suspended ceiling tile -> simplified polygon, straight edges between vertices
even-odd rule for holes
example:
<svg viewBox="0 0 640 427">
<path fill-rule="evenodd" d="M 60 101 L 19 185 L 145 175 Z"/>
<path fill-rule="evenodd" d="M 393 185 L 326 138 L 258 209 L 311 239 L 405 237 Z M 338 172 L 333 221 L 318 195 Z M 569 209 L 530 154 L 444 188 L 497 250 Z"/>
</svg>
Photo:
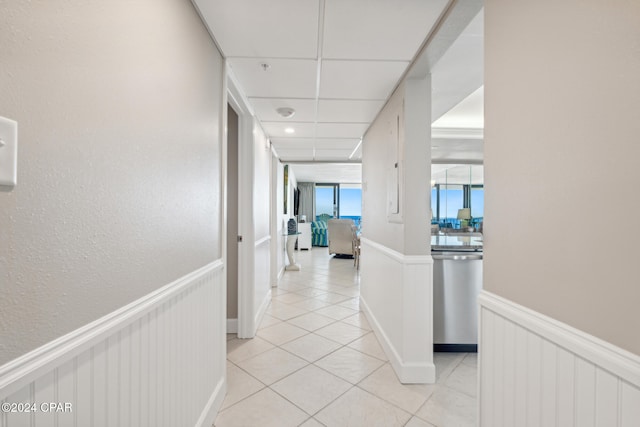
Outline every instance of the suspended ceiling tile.
<svg viewBox="0 0 640 427">
<path fill-rule="evenodd" d="M 317 123 L 316 136 L 319 138 L 342 138 L 349 139 L 356 138 L 360 139 L 367 129 L 369 125 L 360 123 Z"/>
<path fill-rule="evenodd" d="M 284 138 L 288 137 L 293 138 L 312 138 L 315 134 L 315 123 L 303 122 L 289 122 L 285 123 L 281 122 L 262 122 L 262 126 L 266 133 L 268 135 L 272 138 Z M 284 130 L 288 128 L 294 129 L 294 133 L 288 133 Z"/>
<path fill-rule="evenodd" d="M 235 58 L 229 58 L 232 71 L 242 86 L 246 95 L 250 97 L 283 98 L 315 98 L 316 90 L 317 61 L 313 60 L 281 59 Z M 260 64 L 267 63 L 270 67 L 265 71 Z"/>
<path fill-rule="evenodd" d="M 249 100 L 254 109 L 255 113 L 262 121 L 271 122 L 314 122 L 316 119 L 316 101 L 313 99 L 294 99 L 272 98 L 250 98 Z M 278 114 L 276 109 L 282 107 L 293 108 L 296 113 L 290 118 L 285 118 Z"/>
<path fill-rule="evenodd" d="M 346 61 L 322 60 L 320 98 L 341 99 L 376 100 L 387 100 L 409 63 L 408 61 Z"/>
<path fill-rule="evenodd" d="M 351 0 L 347 1 L 327 1 L 325 8 L 325 30 L 322 56 L 326 58 L 349 59 L 368 59 L 411 60 L 424 41 L 430 28 L 435 24 L 448 2 L 447 0 L 396 0 L 392 1 Z"/>
<path fill-rule="evenodd" d="M 284 149 L 280 150 L 276 146 L 275 149 L 280 159 L 285 162 L 288 161 L 309 161 L 313 159 L 313 150 L 296 150 Z"/>
<path fill-rule="evenodd" d="M 348 139 L 326 138 L 319 138 L 315 140 L 315 147 L 321 149 L 336 149 L 353 150 L 359 143 L 361 139 Z"/>
<path fill-rule="evenodd" d="M 290 149 L 294 150 L 303 149 L 307 149 L 312 150 L 315 146 L 315 139 L 311 138 L 272 138 L 271 141 L 273 145 L 279 149 Z"/>
<path fill-rule="evenodd" d="M 384 104 L 384 101 L 347 100 L 320 100 L 318 107 L 318 122 L 360 122 L 371 123 Z"/>
<path fill-rule="evenodd" d="M 316 149 L 315 154 L 315 159 L 320 161 L 325 160 L 345 161 L 349 160 L 349 156 L 351 155 L 352 150 L 328 150 Z"/>
<path fill-rule="evenodd" d="M 194 0 L 220 47 L 227 57 L 241 56 L 290 58 L 294 57 L 309 58 L 317 58 L 317 45 L 319 6 L 318 0 L 301 1 L 297 0 L 250 0 L 234 1 L 212 0 Z"/>
</svg>

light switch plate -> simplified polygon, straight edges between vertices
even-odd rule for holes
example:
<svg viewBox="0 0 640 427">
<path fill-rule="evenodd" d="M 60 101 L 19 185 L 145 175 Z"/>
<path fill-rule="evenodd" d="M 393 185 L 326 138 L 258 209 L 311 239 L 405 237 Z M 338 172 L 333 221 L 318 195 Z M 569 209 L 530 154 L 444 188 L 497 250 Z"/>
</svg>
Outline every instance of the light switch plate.
<svg viewBox="0 0 640 427">
<path fill-rule="evenodd" d="M 15 186 L 17 183 L 17 122 L 13 120 L 2 117 L 0 117 L 0 186 Z"/>
</svg>

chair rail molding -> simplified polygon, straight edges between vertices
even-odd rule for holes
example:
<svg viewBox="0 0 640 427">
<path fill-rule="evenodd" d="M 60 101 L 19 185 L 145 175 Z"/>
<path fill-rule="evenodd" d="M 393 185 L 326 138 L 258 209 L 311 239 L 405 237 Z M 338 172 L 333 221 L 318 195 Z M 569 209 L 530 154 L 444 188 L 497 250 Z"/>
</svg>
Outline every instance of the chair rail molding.
<svg viewBox="0 0 640 427">
<path fill-rule="evenodd" d="M 480 310 L 479 405 L 481 426 L 543 425 L 548 426 L 609 426 L 626 427 L 637 426 L 640 419 L 640 357 L 554 319 L 487 291 L 482 291 L 479 298 Z"/>
<path fill-rule="evenodd" d="M 105 316 L 0 367 L 0 401 L 7 403 L 67 402 L 72 404 L 72 413 L 35 414 L 35 425 L 48 424 L 55 418 L 56 425 L 158 425 L 160 418 L 170 421 L 171 425 L 208 426 L 212 424 L 226 392 L 225 372 L 226 366 L 226 285 L 223 260 L 217 260 Z M 3 414 L 2 427 L 27 425 L 32 414 L 23 413 Z M 44 414 L 50 419 L 38 421 Z"/>
<path fill-rule="evenodd" d="M 363 310 L 400 380 L 404 383 L 435 383 L 435 366 L 433 362 L 433 289 L 432 281 L 433 261 L 430 255 L 404 255 L 385 246 L 363 237 L 361 241 L 361 302 Z"/>
</svg>

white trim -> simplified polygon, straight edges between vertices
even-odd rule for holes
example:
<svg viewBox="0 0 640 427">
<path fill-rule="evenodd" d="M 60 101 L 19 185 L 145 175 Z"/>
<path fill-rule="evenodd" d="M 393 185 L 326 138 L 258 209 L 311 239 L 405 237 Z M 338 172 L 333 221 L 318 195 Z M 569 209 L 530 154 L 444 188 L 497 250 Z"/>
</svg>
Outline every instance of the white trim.
<svg viewBox="0 0 640 427">
<path fill-rule="evenodd" d="M 361 243 L 370 246 L 392 259 L 400 263 L 405 265 L 428 264 L 433 264 L 433 260 L 431 255 L 405 255 L 392 249 L 364 237 L 361 237 Z"/>
<path fill-rule="evenodd" d="M 218 381 L 218 382 L 214 391 L 207 402 L 198 420 L 195 425 L 195 427 L 208 427 L 212 426 L 216 419 L 219 408 L 221 408 L 223 402 L 226 394 L 226 386 L 225 377 Z"/>
<path fill-rule="evenodd" d="M 99 319 L 71 332 L 11 361 L 0 367 L 0 399 L 4 398 L 81 353 L 88 350 L 96 344 L 112 335 L 114 330 L 119 330 L 132 323 L 181 293 L 204 276 L 215 271 L 223 269 L 224 263 L 219 259 L 182 277 L 175 281 Z"/>
<path fill-rule="evenodd" d="M 361 306 L 399 379 L 404 383 L 435 383 L 436 373 L 433 362 L 432 301 L 432 283 L 433 261 L 431 255 L 405 255 L 363 237 L 361 243 L 363 256 L 361 260 Z"/>
<path fill-rule="evenodd" d="M 238 320 L 239 319 L 236 318 L 232 319 L 227 319 L 226 322 L 226 332 L 227 334 L 232 333 L 237 333 L 238 331 Z"/>
<path fill-rule="evenodd" d="M 360 298 L 360 305 L 372 328 L 400 381 L 404 383 L 435 383 L 436 371 L 435 364 L 427 362 L 421 363 L 409 363 L 405 362 L 396 349 L 373 313 L 364 299 Z"/>
<path fill-rule="evenodd" d="M 598 338 L 523 306 L 492 293 L 483 290 L 479 297 L 480 306 L 512 321 L 551 342 L 616 375 L 635 386 L 640 388 L 640 356 L 636 355 Z"/>
<path fill-rule="evenodd" d="M 254 322 L 256 331 L 262 320 L 272 298 L 272 291 L 270 286 L 269 289 L 255 315 Z"/>
<path fill-rule="evenodd" d="M 228 102 L 234 109 L 238 115 L 239 122 L 238 127 L 238 209 L 239 215 L 238 234 L 243 236 L 243 242 L 239 244 L 238 261 L 238 337 L 249 338 L 253 337 L 254 323 L 254 305 L 255 283 L 254 277 L 255 259 L 255 228 L 253 222 L 253 198 L 254 158 L 253 154 L 254 140 L 253 132 L 255 122 L 250 104 L 244 95 L 240 85 L 227 61 L 225 65 Z"/>
<path fill-rule="evenodd" d="M 255 247 L 261 246 L 261 245 L 265 243 L 270 242 L 272 236 L 268 235 L 264 237 L 255 241 Z"/>
</svg>

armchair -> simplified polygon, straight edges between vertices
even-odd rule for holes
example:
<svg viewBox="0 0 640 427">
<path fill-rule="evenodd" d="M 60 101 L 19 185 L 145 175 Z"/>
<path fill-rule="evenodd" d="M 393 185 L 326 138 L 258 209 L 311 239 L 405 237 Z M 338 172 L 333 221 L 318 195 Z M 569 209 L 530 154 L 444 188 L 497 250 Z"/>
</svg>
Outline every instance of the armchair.
<svg viewBox="0 0 640 427">
<path fill-rule="evenodd" d="M 327 221 L 328 241 L 328 246 L 329 254 L 347 255 L 352 256 L 356 255 L 354 242 L 355 228 L 355 222 L 351 219 L 331 219 Z"/>
</svg>

